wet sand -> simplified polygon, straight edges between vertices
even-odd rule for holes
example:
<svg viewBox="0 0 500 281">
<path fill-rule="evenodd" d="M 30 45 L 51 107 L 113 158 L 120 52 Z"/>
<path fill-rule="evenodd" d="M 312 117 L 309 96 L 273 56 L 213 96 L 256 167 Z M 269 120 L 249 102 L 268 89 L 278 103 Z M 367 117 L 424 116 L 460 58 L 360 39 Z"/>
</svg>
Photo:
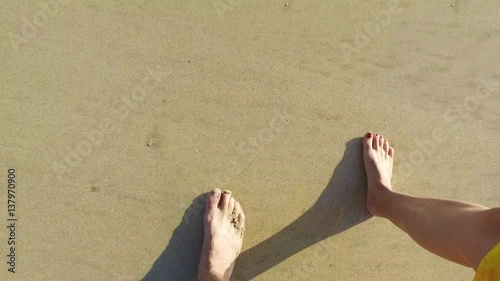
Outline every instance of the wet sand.
<svg viewBox="0 0 500 281">
<path fill-rule="evenodd" d="M 500 204 L 498 148 L 500 144 L 499 119 L 500 66 L 498 56 L 500 26 L 498 1 L 471 3 L 463 1 L 447 2 L 281 1 L 138 1 L 125 3 L 61 1 L 49 6 L 10 1 L 1 11 L 1 94 L 0 175 L 5 184 L 9 167 L 17 170 L 17 223 L 16 274 L 7 272 L 7 229 L 0 230 L 1 280 L 189 280 L 195 275 L 204 198 L 197 197 L 214 186 L 231 189 L 246 211 L 248 223 L 243 249 L 235 275 L 236 280 L 472 280 L 473 271 L 431 255 L 386 220 L 370 217 L 363 206 L 366 189 L 359 138 L 368 130 L 383 134 L 397 150 L 393 189 L 416 195 L 472 201 L 492 207 Z M 7 221 L 6 199 L 2 199 L 0 220 Z"/>
</svg>

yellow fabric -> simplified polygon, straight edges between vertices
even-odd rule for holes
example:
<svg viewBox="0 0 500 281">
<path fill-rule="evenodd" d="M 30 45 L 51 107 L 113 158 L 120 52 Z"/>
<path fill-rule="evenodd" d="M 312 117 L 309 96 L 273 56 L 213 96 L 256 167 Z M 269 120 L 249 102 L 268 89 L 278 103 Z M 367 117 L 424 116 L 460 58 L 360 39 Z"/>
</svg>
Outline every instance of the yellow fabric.
<svg viewBox="0 0 500 281">
<path fill-rule="evenodd" d="M 478 268 L 475 276 L 473 281 L 500 281 L 500 243 L 498 243 L 483 259 L 480 264 Z"/>
</svg>

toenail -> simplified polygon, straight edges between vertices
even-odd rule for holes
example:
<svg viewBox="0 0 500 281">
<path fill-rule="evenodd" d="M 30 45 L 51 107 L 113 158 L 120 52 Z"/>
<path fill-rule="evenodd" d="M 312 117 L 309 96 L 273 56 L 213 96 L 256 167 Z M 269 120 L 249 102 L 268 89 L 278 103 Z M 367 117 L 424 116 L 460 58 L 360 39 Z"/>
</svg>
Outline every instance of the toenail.
<svg viewBox="0 0 500 281">
<path fill-rule="evenodd" d="M 372 133 L 368 133 L 367 136 L 367 138 L 371 138 L 372 137 Z"/>
<path fill-rule="evenodd" d="M 231 194 L 231 191 L 229 190 L 224 190 L 223 193 L 226 194 Z"/>
<path fill-rule="evenodd" d="M 375 134 L 375 136 L 378 136 L 378 134 Z"/>
</svg>

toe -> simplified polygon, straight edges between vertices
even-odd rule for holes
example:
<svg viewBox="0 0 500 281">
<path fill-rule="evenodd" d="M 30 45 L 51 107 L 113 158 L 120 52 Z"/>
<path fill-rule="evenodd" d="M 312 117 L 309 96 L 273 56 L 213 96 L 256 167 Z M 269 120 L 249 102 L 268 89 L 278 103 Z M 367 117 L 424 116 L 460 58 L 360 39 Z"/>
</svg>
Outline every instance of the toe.
<svg viewBox="0 0 500 281">
<path fill-rule="evenodd" d="M 383 149 L 381 148 L 383 148 L 384 140 L 385 140 L 383 136 L 381 135 L 379 135 L 379 148 Z"/>
<path fill-rule="evenodd" d="M 369 132 L 365 134 L 364 140 L 363 142 L 365 150 L 373 147 L 373 134 Z"/>
<path fill-rule="evenodd" d="M 231 191 L 227 190 L 224 190 L 222 193 L 221 197 L 222 197 L 219 207 L 222 210 L 228 211 L 226 210 L 228 210 L 231 197 Z"/>
<path fill-rule="evenodd" d="M 384 138 L 383 143 L 383 148 L 387 155 L 389 148 L 390 148 L 389 143 L 386 138 L 385 140 Z"/>
<path fill-rule="evenodd" d="M 235 201 L 234 197 L 231 197 L 229 201 L 228 210 L 232 212 L 234 209 L 235 204 L 236 200 Z"/>
<path fill-rule="evenodd" d="M 393 158 L 394 158 L 394 155 L 395 151 L 393 147 L 390 147 L 388 151 L 388 155 Z"/>
<path fill-rule="evenodd" d="M 214 188 L 214 189 L 210 191 L 207 195 L 207 201 L 206 199 L 207 206 L 209 209 L 216 208 L 219 204 L 219 203 L 221 196 L 222 191 L 218 188 Z"/>
<path fill-rule="evenodd" d="M 245 224 L 245 215 L 241 206 L 239 202 L 236 202 L 235 205 L 234 211 L 235 211 L 238 217 L 238 227 L 240 228 L 244 228 Z"/>
<path fill-rule="evenodd" d="M 380 136 L 377 134 L 375 134 L 373 141 L 373 149 L 377 150 L 379 145 Z"/>
</svg>

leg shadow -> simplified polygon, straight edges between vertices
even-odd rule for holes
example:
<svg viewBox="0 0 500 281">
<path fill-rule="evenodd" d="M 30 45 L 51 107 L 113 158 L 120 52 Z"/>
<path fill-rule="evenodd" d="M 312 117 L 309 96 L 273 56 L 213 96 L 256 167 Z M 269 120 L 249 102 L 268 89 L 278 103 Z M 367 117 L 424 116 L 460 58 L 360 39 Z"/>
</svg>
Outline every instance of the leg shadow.
<svg viewBox="0 0 500 281">
<path fill-rule="evenodd" d="M 150 270 L 141 281 L 176 281 L 181 280 L 189 281 L 191 280 L 196 281 L 203 239 L 203 214 L 205 210 L 206 195 L 202 194 L 193 199 L 192 203 L 185 212 L 182 221 L 174 231 L 166 248 L 161 255 L 155 262 Z"/>
<path fill-rule="evenodd" d="M 333 175 L 328 184 L 313 207 L 308 210 L 304 214 L 282 230 L 261 243 L 243 252 L 238 258 L 234 275 L 237 280 L 251 280 L 295 254 L 325 239 L 348 229 L 372 217 L 368 212 L 365 205 L 367 186 L 367 180 L 362 155 L 362 138 L 355 138 L 346 143 L 346 148 L 342 160 L 333 171 Z"/>
</svg>

